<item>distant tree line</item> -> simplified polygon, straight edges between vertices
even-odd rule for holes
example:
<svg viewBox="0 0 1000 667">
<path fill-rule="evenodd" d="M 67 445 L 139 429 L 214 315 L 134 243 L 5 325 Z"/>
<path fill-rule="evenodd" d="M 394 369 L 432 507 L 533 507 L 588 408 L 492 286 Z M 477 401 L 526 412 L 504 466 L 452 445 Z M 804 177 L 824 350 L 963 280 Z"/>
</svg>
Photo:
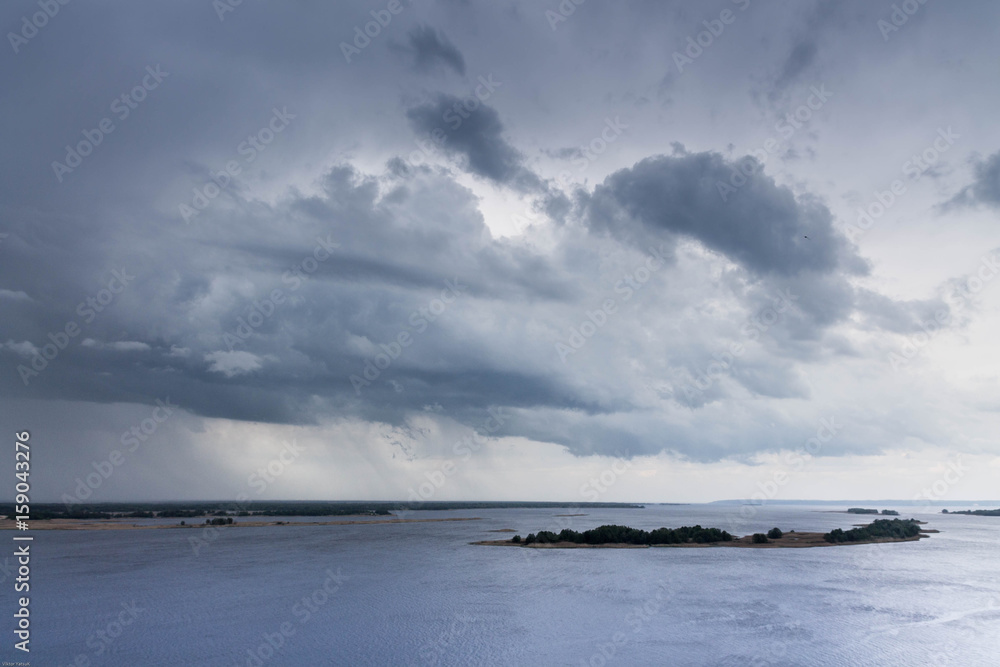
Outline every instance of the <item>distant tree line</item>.
<svg viewBox="0 0 1000 667">
<path fill-rule="evenodd" d="M 983 516 L 1000 516 L 1000 509 L 988 510 L 981 509 L 971 510 L 961 510 L 948 512 L 950 511 L 944 508 L 941 513 L 948 514 L 948 513 L 955 514 L 959 514 Z"/>
<path fill-rule="evenodd" d="M 846 531 L 839 528 L 823 535 L 825 541 L 833 543 L 865 541 L 876 538 L 910 538 L 919 534 L 920 530 L 919 525 L 916 520 L 912 519 L 903 520 L 899 519 L 879 519 L 866 526 L 857 527 Z"/>
<path fill-rule="evenodd" d="M 645 506 L 639 504 L 602 502 L 592 503 L 473 501 L 419 501 L 415 502 L 395 501 L 243 501 L 190 502 L 155 502 L 61 503 L 32 503 L 30 515 L 31 520 L 72 518 L 77 519 L 141 518 L 161 517 L 166 518 L 188 518 L 225 515 L 246 516 L 254 515 L 275 516 L 332 516 L 360 514 L 378 516 L 390 515 L 393 511 L 416 510 L 495 509 L 510 508 L 561 508 L 574 509 L 623 508 L 640 509 Z M 0 503 L 0 515 L 13 516 L 15 511 L 14 503 Z"/>
<path fill-rule="evenodd" d="M 857 508 L 850 508 L 846 511 L 849 513 L 860 514 L 880 514 L 879 510 L 875 509 Z M 897 511 L 893 510 L 884 509 L 880 511 L 882 515 L 894 516 L 898 516 L 900 514 Z"/>
<path fill-rule="evenodd" d="M 205 524 L 208 525 L 225 525 L 232 524 L 234 520 L 230 517 L 226 518 L 221 518 L 206 519 Z"/>
<path fill-rule="evenodd" d="M 580 532 L 565 528 L 558 534 L 551 531 L 542 531 L 530 534 L 523 540 L 523 544 L 566 542 L 582 544 L 625 544 L 648 545 L 698 543 L 710 543 L 733 540 L 733 536 L 726 531 L 715 528 L 704 528 L 699 525 L 691 527 L 685 526 L 672 529 L 663 527 L 650 531 L 618 525 L 603 525 L 596 528 Z M 515 543 L 522 543 L 521 537 L 516 534 L 511 540 Z"/>
</svg>

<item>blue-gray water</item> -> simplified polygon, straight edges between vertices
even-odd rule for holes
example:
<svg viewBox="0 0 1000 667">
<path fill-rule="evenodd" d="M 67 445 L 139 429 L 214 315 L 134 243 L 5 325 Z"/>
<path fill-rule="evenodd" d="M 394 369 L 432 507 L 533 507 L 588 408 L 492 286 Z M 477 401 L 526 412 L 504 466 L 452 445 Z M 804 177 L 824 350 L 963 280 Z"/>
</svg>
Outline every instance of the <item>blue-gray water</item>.
<svg viewBox="0 0 1000 667">
<path fill-rule="evenodd" d="M 732 526 L 740 507 L 695 505 L 588 511 L 585 517 L 555 518 L 566 510 L 488 510 L 410 513 L 407 518 L 484 517 L 481 521 L 401 524 L 223 529 L 195 555 L 189 540 L 201 530 L 38 531 L 32 549 L 32 666 L 65 665 L 416 665 L 1000 665 L 1000 518 L 902 512 L 943 531 L 919 542 L 827 548 L 768 550 L 734 549 L 537 550 L 470 546 L 469 541 L 507 537 L 490 529 L 513 528 L 522 534 L 569 526 L 581 530 L 609 522 L 648 528 L 700 523 L 743 534 L 778 527 L 803 531 L 828 530 L 870 520 L 820 507 L 758 507 L 750 521 Z M 24 660 L 7 630 L 3 660 Z M 4 608 L 12 610 L 10 577 L 4 574 Z"/>
</svg>

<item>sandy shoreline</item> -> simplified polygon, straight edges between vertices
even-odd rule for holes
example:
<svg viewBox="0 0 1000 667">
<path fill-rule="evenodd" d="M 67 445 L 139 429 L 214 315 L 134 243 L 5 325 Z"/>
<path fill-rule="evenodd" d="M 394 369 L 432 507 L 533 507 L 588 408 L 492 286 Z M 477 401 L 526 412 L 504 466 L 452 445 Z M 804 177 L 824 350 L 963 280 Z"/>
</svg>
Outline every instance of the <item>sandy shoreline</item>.
<svg viewBox="0 0 1000 667">
<path fill-rule="evenodd" d="M 762 549 L 829 547 L 878 543 L 918 541 L 932 531 L 922 530 L 919 534 L 911 538 L 878 538 L 864 541 L 831 543 L 823 539 L 824 533 L 815 533 L 805 532 L 787 533 L 781 538 L 762 544 L 754 544 L 750 535 L 735 539 L 730 542 L 647 545 L 614 543 L 604 544 L 583 544 L 571 542 L 535 543 L 528 545 L 521 543 L 514 543 L 508 540 L 486 540 L 469 543 L 475 545 L 516 547 L 542 549 L 607 548 L 742 548 Z"/>
<path fill-rule="evenodd" d="M 29 521 L 30 531 L 43 530 L 102 530 L 145 529 L 185 529 L 206 527 L 205 522 L 191 523 L 189 519 L 185 519 L 187 525 L 173 524 L 140 525 L 125 522 L 129 519 L 121 520 L 56 519 Z M 478 517 L 453 517 L 451 518 L 402 519 L 387 519 L 375 521 L 341 520 L 336 521 L 292 522 L 276 519 L 272 521 L 239 521 L 221 526 L 214 526 L 221 529 L 274 526 L 316 526 L 339 525 L 367 525 L 482 520 Z M 0 530 L 15 530 L 15 520 L 5 519 L 0 521 Z"/>
</svg>

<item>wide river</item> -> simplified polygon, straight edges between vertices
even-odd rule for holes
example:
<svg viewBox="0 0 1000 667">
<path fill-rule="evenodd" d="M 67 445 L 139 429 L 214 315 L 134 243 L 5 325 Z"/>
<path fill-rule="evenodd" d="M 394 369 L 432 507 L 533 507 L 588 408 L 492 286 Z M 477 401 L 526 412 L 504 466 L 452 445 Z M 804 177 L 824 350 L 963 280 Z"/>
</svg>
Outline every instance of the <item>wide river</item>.
<svg viewBox="0 0 1000 667">
<path fill-rule="evenodd" d="M 941 532 L 919 542 L 802 549 L 661 548 L 643 549 L 544 550 L 475 546 L 470 541 L 508 537 L 490 530 L 513 528 L 522 534 L 565 527 L 582 530 L 610 522 L 644 528 L 700 524 L 743 534 L 769 530 L 824 531 L 872 519 L 809 506 L 756 508 L 742 519 L 739 506 L 685 505 L 630 510 L 481 510 L 409 513 L 406 518 L 483 517 L 477 521 L 373 525 L 230 528 L 206 536 L 199 530 L 34 531 L 31 567 L 31 654 L 13 650 L 13 573 L 9 556 L 2 577 L 5 623 L 3 660 L 49 666 L 346 665 L 907 665 L 1000 666 L 1000 518 L 916 513 L 899 506 L 900 514 L 925 520 Z M 588 516 L 554 516 L 577 511 Z M 206 538 L 194 548 L 191 537 Z"/>
</svg>

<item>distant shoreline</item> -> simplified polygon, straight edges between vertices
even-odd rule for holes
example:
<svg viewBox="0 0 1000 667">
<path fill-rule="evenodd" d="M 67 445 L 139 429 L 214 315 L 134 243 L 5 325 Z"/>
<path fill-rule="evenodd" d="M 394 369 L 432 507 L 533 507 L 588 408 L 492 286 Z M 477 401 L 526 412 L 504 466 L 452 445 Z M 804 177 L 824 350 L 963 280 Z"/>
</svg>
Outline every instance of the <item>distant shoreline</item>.
<svg viewBox="0 0 1000 667">
<path fill-rule="evenodd" d="M 167 523 L 144 525 L 124 522 L 129 520 L 105 519 L 50 519 L 29 521 L 30 530 L 115 530 L 148 529 L 179 529 L 202 528 L 210 525 L 205 523 Z M 235 521 L 231 524 L 211 526 L 220 529 L 276 526 L 317 526 L 340 525 L 372 525 L 410 523 L 464 521 L 482 520 L 480 517 L 448 517 L 450 518 L 388 519 L 373 521 L 345 520 L 331 521 Z M 0 522 L 0 530 L 15 530 L 15 521 L 3 518 Z"/>
</svg>

